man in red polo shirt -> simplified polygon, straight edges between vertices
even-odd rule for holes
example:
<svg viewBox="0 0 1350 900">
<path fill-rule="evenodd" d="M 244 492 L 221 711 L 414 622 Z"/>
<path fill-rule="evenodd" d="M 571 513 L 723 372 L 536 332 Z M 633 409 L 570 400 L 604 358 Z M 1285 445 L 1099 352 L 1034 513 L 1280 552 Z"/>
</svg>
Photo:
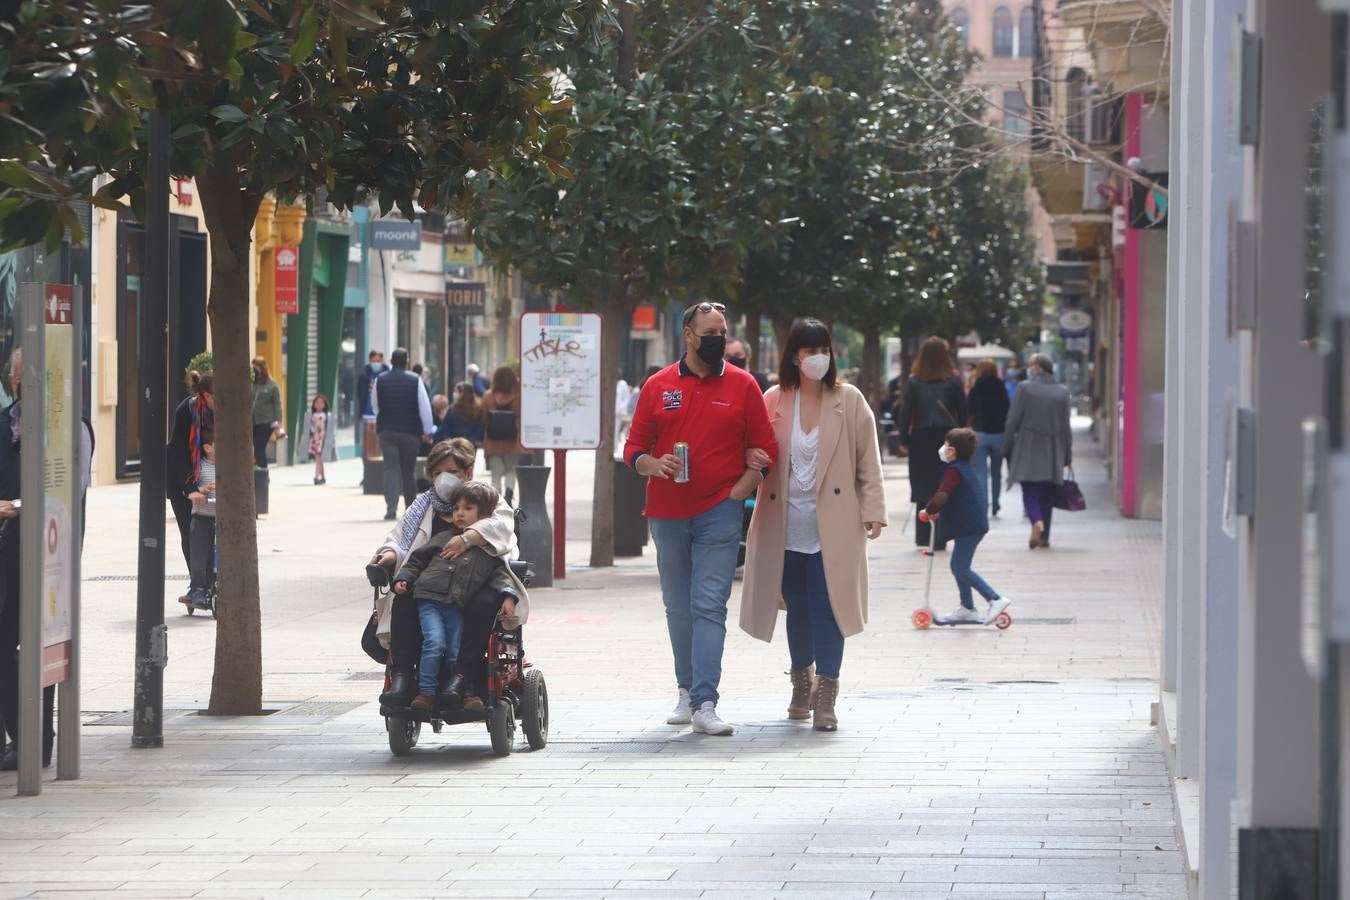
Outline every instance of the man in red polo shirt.
<svg viewBox="0 0 1350 900">
<path fill-rule="evenodd" d="M 778 450 L 759 386 L 747 372 L 723 362 L 727 330 L 724 305 L 702 302 L 686 310 L 683 320 L 687 352 L 679 361 L 649 378 L 642 388 L 623 457 L 641 475 L 648 477 L 646 510 L 654 540 L 679 693 L 678 705 L 667 721 L 671 724 L 693 724 L 693 731 L 726 736 L 734 731 L 716 712 L 724 642 L 726 613 L 738 555 L 744 501 L 762 482 L 765 472 L 746 467 L 750 450 L 762 450 L 772 464 Z M 673 449 L 677 442 L 689 447 L 689 481 L 675 482 L 681 464 Z"/>
</svg>

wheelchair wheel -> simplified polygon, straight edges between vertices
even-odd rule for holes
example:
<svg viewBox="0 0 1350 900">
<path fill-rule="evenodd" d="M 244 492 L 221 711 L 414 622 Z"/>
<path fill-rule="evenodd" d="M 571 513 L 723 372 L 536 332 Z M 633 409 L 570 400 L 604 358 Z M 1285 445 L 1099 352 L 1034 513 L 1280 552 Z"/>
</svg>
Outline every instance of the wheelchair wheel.
<svg viewBox="0 0 1350 900">
<path fill-rule="evenodd" d="M 503 699 L 498 700 L 489 713 L 487 725 L 491 740 L 492 750 L 496 756 L 506 756 L 512 752 L 515 735 L 515 724 L 514 711 L 509 700 Z"/>
<path fill-rule="evenodd" d="M 525 673 L 521 715 L 522 729 L 532 750 L 541 750 L 547 745 L 549 726 L 549 713 L 547 689 L 544 675 L 540 670 L 532 668 Z"/>
<path fill-rule="evenodd" d="M 400 757 L 407 756 L 417 744 L 421 728 L 421 723 L 412 719 L 400 719 L 392 717 L 386 717 L 386 724 L 390 749 L 393 755 Z"/>
</svg>

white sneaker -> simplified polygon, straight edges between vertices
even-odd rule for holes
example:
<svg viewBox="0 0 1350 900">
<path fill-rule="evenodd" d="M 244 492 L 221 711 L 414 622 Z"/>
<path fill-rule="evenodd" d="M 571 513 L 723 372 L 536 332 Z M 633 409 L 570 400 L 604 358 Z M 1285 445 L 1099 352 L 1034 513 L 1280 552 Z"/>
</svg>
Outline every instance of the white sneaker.
<svg viewBox="0 0 1350 900">
<path fill-rule="evenodd" d="M 1006 610 L 1011 603 L 1011 599 L 1001 595 L 997 600 L 989 601 L 987 613 L 983 620 L 983 624 L 988 625 L 992 623 L 1002 613 Z"/>
<path fill-rule="evenodd" d="M 970 622 L 975 623 L 984 621 L 982 617 L 973 609 L 967 609 L 966 607 L 958 605 L 955 609 L 944 618 L 943 622 Z"/>
<path fill-rule="evenodd" d="M 676 706 L 667 720 L 667 724 L 676 725 L 688 725 L 692 720 L 692 711 L 689 691 L 681 688 Z"/>
<path fill-rule="evenodd" d="M 692 732 L 720 736 L 731 735 L 735 732 L 733 726 L 721 719 L 717 714 L 715 704 L 711 701 L 705 701 L 698 711 L 694 713 L 692 720 Z"/>
</svg>

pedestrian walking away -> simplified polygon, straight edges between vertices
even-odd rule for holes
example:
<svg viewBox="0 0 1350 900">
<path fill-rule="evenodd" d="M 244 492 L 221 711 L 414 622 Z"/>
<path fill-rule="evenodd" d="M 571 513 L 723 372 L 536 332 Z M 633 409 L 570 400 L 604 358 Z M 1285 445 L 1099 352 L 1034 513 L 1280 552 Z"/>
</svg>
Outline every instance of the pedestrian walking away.
<svg viewBox="0 0 1350 900">
<path fill-rule="evenodd" d="M 314 485 L 326 485 L 325 462 L 337 462 L 337 457 L 335 443 L 336 431 L 326 396 L 318 393 L 313 399 L 306 421 L 306 431 L 304 437 L 304 443 L 309 459 L 315 461 Z"/>
<path fill-rule="evenodd" d="M 482 419 L 481 404 L 471 382 L 462 382 L 455 386 L 455 398 L 439 423 L 435 438 L 437 443 L 456 438 L 465 438 L 476 447 L 482 446 L 484 434 Z"/>
<path fill-rule="evenodd" d="M 987 485 L 991 515 L 997 517 L 1001 509 L 1001 494 L 1004 434 L 1010 403 L 1003 381 L 999 377 L 997 363 L 991 359 L 984 359 L 977 365 L 975 379 L 967 398 L 970 425 L 976 434 L 978 445 L 971 463 L 982 485 Z"/>
<path fill-rule="evenodd" d="M 1064 481 L 1064 470 L 1072 464 L 1072 435 L 1070 419 L 1070 396 L 1067 388 L 1054 382 L 1052 359 L 1044 355 L 1036 355 L 1030 363 L 1030 378 L 1020 386 L 1012 402 L 1005 429 L 1004 450 L 1009 460 L 1009 481 L 1020 484 L 1024 506 L 1031 528 L 1028 544 L 1031 550 L 1049 548 L 1054 502 L 1057 489 Z"/>
<path fill-rule="evenodd" d="M 489 379 L 481 373 L 480 367 L 475 363 L 470 363 L 467 368 L 467 380 L 473 385 L 476 395 L 480 397 L 485 396 L 491 385 Z"/>
<path fill-rule="evenodd" d="M 963 425 L 967 419 L 965 390 L 955 368 L 947 342 L 939 337 L 929 337 L 921 348 L 903 392 L 897 424 L 901 446 L 907 448 L 911 503 L 917 508 L 925 506 L 937 490 L 943 469 L 937 453 L 950 429 Z M 930 524 L 919 520 L 915 525 L 915 544 L 924 549 L 930 545 Z M 940 537 L 934 547 L 945 551 L 945 544 Z"/>
<path fill-rule="evenodd" d="M 252 428 L 255 466 L 262 469 L 268 468 L 267 450 L 269 442 L 274 435 L 278 438 L 285 437 L 282 399 L 278 384 L 271 377 L 266 361 L 260 356 L 252 360 Z"/>
<path fill-rule="evenodd" d="M 211 372 L 202 373 L 194 370 L 188 373 L 187 384 L 190 394 L 176 408 L 169 442 L 166 447 L 166 494 L 180 531 L 181 547 L 185 563 L 191 569 L 190 533 L 193 507 L 188 497 L 196 488 L 196 479 L 201 452 L 200 438 L 205 431 L 214 431 L 214 378 Z M 178 601 L 184 603 L 185 593 Z"/>
<path fill-rule="evenodd" d="M 399 497 L 404 498 L 405 510 L 412 505 L 417 495 L 415 469 L 422 438 L 434 436 L 435 431 L 428 392 L 423 379 L 407 370 L 408 350 L 398 347 L 391 356 L 392 370 L 375 381 L 374 400 L 377 428 L 384 460 L 386 520 L 397 519 Z"/>
<path fill-rule="evenodd" d="M 778 384 L 763 397 L 778 448 L 783 448 L 784 463 L 774 467 L 759 488 L 749 534 L 740 617 L 741 628 L 757 639 L 771 641 L 781 601 L 785 604 L 791 687 L 787 718 L 812 720 L 816 730 L 833 731 L 838 727 L 836 703 L 846 638 L 862 633 L 868 618 L 868 572 L 865 541 L 879 537 L 888 520 L 874 414 L 859 389 L 839 381 L 830 332 L 822 322 L 810 318 L 792 326 L 783 348 Z"/>
<path fill-rule="evenodd" d="M 519 450 L 519 421 L 520 407 L 519 382 L 515 370 L 508 366 L 501 366 L 493 372 L 491 390 L 484 395 L 481 402 L 481 420 L 484 428 L 483 449 L 493 487 L 502 493 L 508 503 L 513 502 L 516 479 L 515 472 Z"/>
<path fill-rule="evenodd" d="M 623 456 L 629 466 L 648 479 L 646 510 L 654 543 L 678 690 L 677 706 L 667 722 L 692 725 L 696 732 L 727 736 L 735 730 L 718 715 L 719 687 L 726 630 L 726 615 L 739 549 L 744 500 L 759 486 L 779 452 L 758 385 L 748 373 L 724 362 L 727 327 L 724 304 L 705 302 L 687 308 L 682 319 L 686 351 L 679 361 L 647 379 L 642 389 Z M 765 469 L 749 468 L 751 456 L 763 462 Z"/>
<path fill-rule="evenodd" d="M 467 440 L 461 438 L 436 444 L 427 458 L 425 474 L 434 487 L 420 495 L 386 537 L 370 561 L 393 574 L 413 553 L 452 525 L 445 517 L 453 511 L 449 501 L 459 484 L 473 482 L 476 450 Z M 381 696 L 381 702 L 404 707 L 415 697 L 423 638 L 418 607 L 411 597 L 395 595 L 391 602 L 387 633 L 377 635 L 390 652 L 391 688 Z M 439 554 L 449 560 L 478 546 L 500 559 L 512 560 L 518 556 L 514 511 L 500 498 L 490 517 L 482 518 L 446 540 Z M 501 606 L 501 598 L 489 592 L 479 592 L 464 609 L 464 621 L 456 673 L 480 684 L 484 675 L 482 657 Z M 523 586 L 517 582 L 516 616 L 524 620 L 528 615 L 528 597 Z"/>
<path fill-rule="evenodd" d="M 945 468 L 938 491 L 920 513 L 920 518 L 929 522 L 936 530 L 938 538 L 953 542 L 950 565 L 958 590 L 960 604 L 940 624 L 980 623 L 991 624 L 1006 610 L 1012 601 L 991 587 L 972 567 L 974 556 L 989 527 L 984 486 L 971 462 L 978 445 L 976 433 L 970 428 L 957 428 L 948 433 L 937 455 Z M 983 613 L 976 610 L 973 598 L 975 591 L 987 602 Z"/>
</svg>

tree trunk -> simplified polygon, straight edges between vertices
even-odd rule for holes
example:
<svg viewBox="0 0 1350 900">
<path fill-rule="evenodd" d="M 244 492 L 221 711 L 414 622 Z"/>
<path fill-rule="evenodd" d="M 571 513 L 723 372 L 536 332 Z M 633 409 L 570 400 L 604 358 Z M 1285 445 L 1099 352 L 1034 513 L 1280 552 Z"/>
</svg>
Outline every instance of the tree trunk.
<svg viewBox="0 0 1350 900">
<path fill-rule="evenodd" d="M 761 352 L 761 342 L 762 318 L 756 311 L 746 315 L 745 332 L 745 341 L 750 357 L 750 366 L 752 370 L 764 372 L 770 369 L 772 362 L 762 359 Z"/>
<path fill-rule="evenodd" d="M 614 511 L 615 395 L 622 355 L 623 317 L 631 311 L 623 278 L 616 278 L 604 308 L 601 380 L 601 442 L 596 451 L 594 478 L 590 564 L 593 568 L 613 566 L 614 562 Z"/>
<path fill-rule="evenodd" d="M 199 180 L 198 189 L 210 234 L 211 280 L 208 311 L 211 328 L 215 387 L 215 429 L 218 488 L 217 541 L 218 590 L 215 659 L 208 715 L 258 715 L 262 709 L 261 626 L 253 465 L 250 360 L 252 354 L 249 291 L 249 256 L 257 203 L 239 190 L 237 177 L 231 167 L 220 167 Z"/>
<path fill-rule="evenodd" d="M 772 322 L 780 353 L 787 343 L 787 338 L 794 320 L 792 316 L 773 315 Z"/>
<path fill-rule="evenodd" d="M 881 370 L 882 364 L 882 354 L 880 325 L 870 324 L 862 330 L 864 340 L 863 347 L 863 355 L 859 387 L 874 411 L 879 411 L 882 398 Z"/>
</svg>

